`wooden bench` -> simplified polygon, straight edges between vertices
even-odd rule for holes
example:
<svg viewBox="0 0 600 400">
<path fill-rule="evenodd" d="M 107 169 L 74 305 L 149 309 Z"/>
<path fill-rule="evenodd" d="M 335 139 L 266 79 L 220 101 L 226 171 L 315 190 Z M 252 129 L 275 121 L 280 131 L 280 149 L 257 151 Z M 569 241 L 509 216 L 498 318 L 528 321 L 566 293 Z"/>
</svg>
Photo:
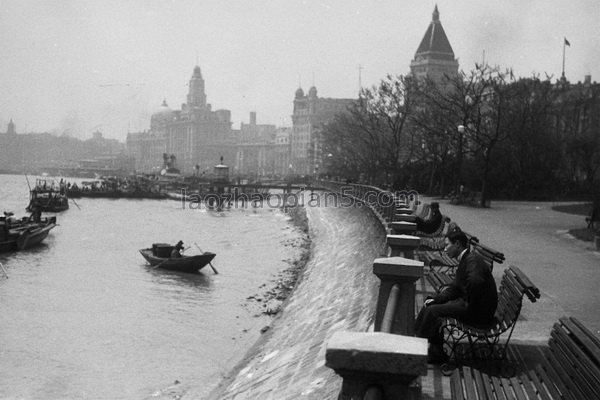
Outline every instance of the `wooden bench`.
<svg viewBox="0 0 600 400">
<path fill-rule="evenodd" d="M 414 208 L 414 212 L 419 218 L 426 219 L 429 215 L 431 211 L 430 204 L 426 203 L 425 203 L 421 205 L 421 210 L 418 212 L 417 213 L 418 207 L 418 206 Z"/>
<path fill-rule="evenodd" d="M 543 399 L 548 400 L 561 399 L 579 400 L 600 399 L 600 339 L 584 326 L 577 319 L 570 317 L 562 317 L 553 327 L 548 345 L 540 347 L 541 360 L 532 366 L 524 365 L 521 358 L 510 360 L 515 367 L 515 373 L 508 376 L 500 376 L 496 373 L 464 366 L 453 371 L 450 383 L 452 399 L 459 400 L 494 399 L 510 400 Z"/>
<path fill-rule="evenodd" d="M 445 245 L 445 235 L 441 235 L 433 241 L 429 241 L 425 238 L 421 237 L 421 243 L 419 247 L 419 259 L 431 268 L 436 268 L 448 269 L 442 267 L 456 267 L 459 263 L 454 259 L 450 258 L 444 251 Z M 478 238 L 465 232 L 471 246 L 479 242 Z"/>
<path fill-rule="evenodd" d="M 458 261 L 449 257 L 445 252 L 441 251 L 433 257 L 428 257 L 419 252 L 419 259 L 429 266 L 429 270 L 427 273 L 427 279 L 437 293 L 445 286 L 449 284 L 453 281 Z M 503 254 L 478 243 L 471 244 L 471 251 L 480 255 L 487 264 L 492 271 L 494 263 L 502 264 L 506 259 Z"/>
<path fill-rule="evenodd" d="M 446 226 L 451 220 L 450 218 L 444 215 L 442 215 L 442 219 L 440 224 L 437 230 L 432 233 L 426 233 L 419 231 L 417 231 L 413 234 L 422 238 L 439 238 L 444 236 L 444 233 Z"/>
<path fill-rule="evenodd" d="M 477 326 L 468 324 L 453 318 L 444 318 L 440 329 L 444 337 L 445 345 L 445 350 L 449 357 L 451 365 L 457 361 L 470 359 L 501 360 L 506 357 L 506 348 L 510 339 L 521 310 L 523 297 L 527 296 L 532 303 L 541 297 L 539 290 L 519 268 L 511 266 L 505 270 L 501 280 L 498 295 L 498 304 L 493 322 L 487 325 Z"/>
</svg>

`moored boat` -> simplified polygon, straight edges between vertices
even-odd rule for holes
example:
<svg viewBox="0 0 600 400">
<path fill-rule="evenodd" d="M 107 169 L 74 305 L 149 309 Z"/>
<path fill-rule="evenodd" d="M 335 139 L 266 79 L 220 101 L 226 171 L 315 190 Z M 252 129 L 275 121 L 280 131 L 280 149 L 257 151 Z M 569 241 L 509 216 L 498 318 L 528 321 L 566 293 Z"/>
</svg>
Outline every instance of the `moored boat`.
<svg viewBox="0 0 600 400">
<path fill-rule="evenodd" d="M 21 219 L 16 219 L 9 213 L 4 212 L 4 216 L 0 217 L 0 252 L 23 250 L 27 249 L 39 244 L 47 237 L 49 233 L 56 225 L 56 217 L 43 218 L 35 221 L 30 217 L 24 217 Z"/>
<path fill-rule="evenodd" d="M 67 210 L 69 206 L 65 183 L 62 180 L 59 185 L 52 179 L 37 179 L 35 187 L 30 190 L 30 202 L 27 207 L 27 211 L 32 212 L 36 210 L 39 210 L 43 212 L 59 212 Z"/>
<path fill-rule="evenodd" d="M 155 243 L 152 248 L 139 249 L 139 251 L 152 267 L 161 268 L 168 270 L 187 272 L 198 272 L 212 261 L 216 255 L 215 253 L 205 252 L 203 254 L 187 256 L 183 255 L 177 258 L 171 258 L 170 254 L 174 247 L 167 244 Z"/>
</svg>

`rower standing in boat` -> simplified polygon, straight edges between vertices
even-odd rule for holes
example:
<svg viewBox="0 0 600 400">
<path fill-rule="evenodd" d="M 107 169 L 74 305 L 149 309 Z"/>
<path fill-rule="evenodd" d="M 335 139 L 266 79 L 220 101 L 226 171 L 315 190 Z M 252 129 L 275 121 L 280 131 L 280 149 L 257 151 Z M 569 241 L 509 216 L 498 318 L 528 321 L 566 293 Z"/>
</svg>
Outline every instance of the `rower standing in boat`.
<svg viewBox="0 0 600 400">
<path fill-rule="evenodd" d="M 183 242 L 180 240 L 175 246 L 173 250 L 171 251 L 170 258 L 182 258 L 181 251 L 183 248 Z"/>
<path fill-rule="evenodd" d="M 39 223 L 41 222 L 41 218 L 42 212 L 40 208 L 36 206 L 34 206 L 33 208 L 32 206 L 32 211 L 29 219 L 30 219 L 31 222 Z"/>
</svg>

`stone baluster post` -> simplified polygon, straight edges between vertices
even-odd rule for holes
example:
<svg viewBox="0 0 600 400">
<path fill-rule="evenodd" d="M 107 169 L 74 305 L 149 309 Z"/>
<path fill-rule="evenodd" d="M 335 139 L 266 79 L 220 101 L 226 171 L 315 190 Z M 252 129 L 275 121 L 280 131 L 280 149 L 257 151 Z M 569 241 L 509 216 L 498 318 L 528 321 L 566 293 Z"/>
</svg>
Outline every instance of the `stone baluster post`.
<svg viewBox="0 0 600 400">
<path fill-rule="evenodd" d="M 410 234 L 416 232 L 417 228 L 417 226 L 415 222 L 398 221 L 393 221 L 395 222 L 392 222 L 391 226 L 394 232 L 398 234 Z M 411 215 L 404 215 L 406 216 L 400 218 L 409 218 L 413 216 Z"/>
<path fill-rule="evenodd" d="M 417 216 L 413 214 L 396 214 L 395 219 L 394 217 L 394 222 L 406 222 L 415 223 Z"/>
<path fill-rule="evenodd" d="M 406 206 L 395 207 L 395 215 L 396 217 L 401 215 L 414 214 L 412 209 Z"/>
<path fill-rule="evenodd" d="M 424 266 L 423 262 L 401 257 L 376 258 L 373 265 L 373 272 L 380 280 L 380 284 L 376 310 L 374 331 L 381 331 L 382 324 L 390 296 L 394 286 L 398 288 L 395 298 L 395 312 L 390 323 L 387 324 L 391 326 L 389 333 L 405 335 L 414 335 L 415 305 L 415 295 L 416 293 L 415 282 L 423 276 L 423 270 Z"/>
<path fill-rule="evenodd" d="M 340 331 L 334 333 L 328 341 L 326 347 L 326 366 L 330 367 L 344 379 L 338 400 L 362 400 L 367 392 L 371 389 L 377 388 L 383 395 L 384 399 L 413 400 L 419 399 L 421 394 L 420 386 L 415 384 L 416 379 L 421 375 L 427 375 L 427 340 L 422 338 L 388 334 L 380 332 L 348 332 Z"/>
<path fill-rule="evenodd" d="M 386 241 L 388 245 L 389 249 L 388 255 L 391 257 L 395 257 L 399 256 L 411 259 L 414 259 L 414 250 L 417 249 L 420 244 L 420 238 L 416 236 L 408 235 L 398 235 L 390 234 L 386 236 Z"/>
</svg>

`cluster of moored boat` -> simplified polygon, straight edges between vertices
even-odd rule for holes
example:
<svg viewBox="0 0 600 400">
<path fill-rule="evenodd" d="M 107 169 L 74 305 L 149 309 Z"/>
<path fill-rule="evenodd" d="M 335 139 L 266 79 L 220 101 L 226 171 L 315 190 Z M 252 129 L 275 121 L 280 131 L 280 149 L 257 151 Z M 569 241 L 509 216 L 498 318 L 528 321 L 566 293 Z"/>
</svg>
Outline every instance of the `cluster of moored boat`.
<svg viewBox="0 0 600 400">
<path fill-rule="evenodd" d="M 68 209 L 69 192 L 73 187 L 62 180 L 58 183 L 53 180 L 37 179 L 35 187 L 30 189 L 30 202 L 27 208 L 31 215 L 18 218 L 11 212 L 5 212 L 0 218 L 0 252 L 24 250 L 34 246 L 42 242 L 53 228 L 57 226 L 56 216 L 42 217 L 42 212 L 59 212 Z M 162 243 L 154 243 L 151 248 L 139 250 L 143 257 L 149 262 L 152 267 L 185 272 L 197 272 L 209 264 L 215 273 L 218 273 L 211 262 L 217 254 L 209 252 L 204 252 L 198 247 L 202 254 L 186 256 L 177 252 L 177 256 L 173 256 L 174 246 Z"/>
</svg>

